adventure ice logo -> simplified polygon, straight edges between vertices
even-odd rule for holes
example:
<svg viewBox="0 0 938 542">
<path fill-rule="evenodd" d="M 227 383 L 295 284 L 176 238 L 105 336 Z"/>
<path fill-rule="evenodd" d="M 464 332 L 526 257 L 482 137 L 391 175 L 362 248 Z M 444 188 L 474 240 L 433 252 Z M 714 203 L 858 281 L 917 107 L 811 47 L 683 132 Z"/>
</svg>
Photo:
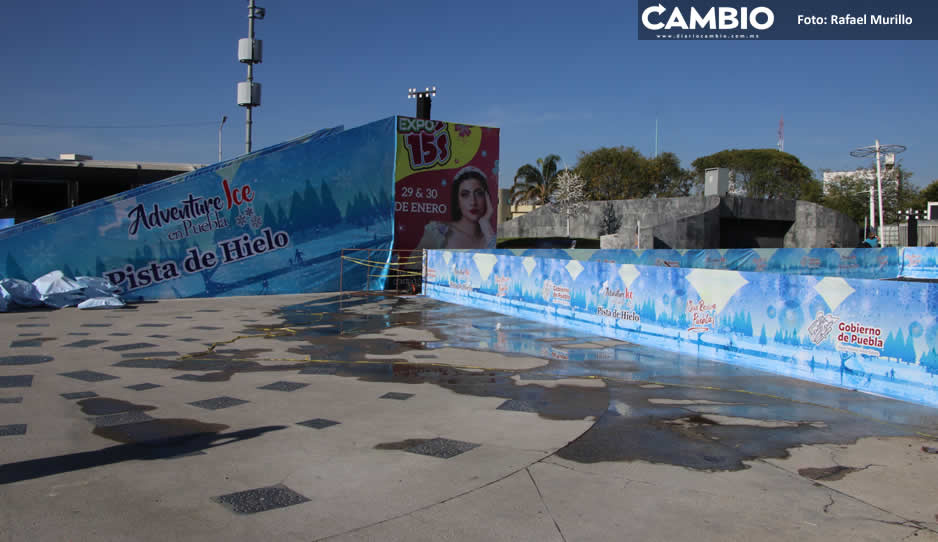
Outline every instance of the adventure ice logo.
<svg viewBox="0 0 938 542">
<path fill-rule="evenodd" d="M 639 3 L 640 17 L 639 39 L 758 39 L 758 32 L 770 29 L 775 24 L 775 14 L 770 8 L 763 6 L 742 6 L 734 7 L 728 6 L 684 7 L 680 6 L 666 7 L 662 4 L 649 5 L 643 9 Z M 643 34 L 642 28 L 647 29 Z"/>
</svg>

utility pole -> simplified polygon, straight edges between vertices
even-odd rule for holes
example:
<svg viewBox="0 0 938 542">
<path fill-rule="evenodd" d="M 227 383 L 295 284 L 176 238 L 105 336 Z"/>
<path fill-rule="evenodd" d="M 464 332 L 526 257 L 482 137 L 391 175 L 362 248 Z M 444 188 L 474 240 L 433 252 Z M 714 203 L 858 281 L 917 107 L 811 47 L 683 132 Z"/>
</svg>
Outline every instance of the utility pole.
<svg viewBox="0 0 938 542">
<path fill-rule="evenodd" d="M 239 61 L 247 64 L 247 81 L 238 82 L 238 105 L 246 108 L 246 135 L 245 152 L 250 153 L 252 149 L 252 108 L 260 105 L 261 99 L 261 85 L 253 81 L 253 65 L 262 61 L 262 40 L 254 40 L 254 19 L 264 19 L 266 13 L 266 9 L 255 6 L 254 0 L 249 0 L 249 37 L 240 39 L 238 49 Z"/>
<path fill-rule="evenodd" d="M 871 156 L 875 154 L 876 166 L 876 188 L 878 192 L 879 228 L 878 232 L 880 243 L 883 243 L 884 225 L 884 216 L 881 171 L 881 156 L 884 154 L 897 154 L 906 150 L 906 147 L 902 145 L 881 145 L 877 138 L 874 146 L 861 147 L 856 149 L 850 153 L 853 157 L 863 158 Z M 873 216 L 872 209 L 872 192 L 873 188 L 871 186 L 871 217 Z M 871 220 L 871 227 L 876 228 L 875 221 Z"/>
<path fill-rule="evenodd" d="M 218 134 L 218 162 L 222 162 L 222 128 L 227 120 L 227 116 L 223 116 L 223 118 L 220 124 Z"/>
</svg>

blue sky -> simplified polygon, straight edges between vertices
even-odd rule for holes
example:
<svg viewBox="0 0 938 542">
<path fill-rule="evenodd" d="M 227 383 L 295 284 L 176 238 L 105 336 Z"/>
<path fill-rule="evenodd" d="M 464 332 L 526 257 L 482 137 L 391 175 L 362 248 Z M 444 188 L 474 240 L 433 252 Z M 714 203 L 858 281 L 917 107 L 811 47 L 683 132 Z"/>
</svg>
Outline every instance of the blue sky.
<svg viewBox="0 0 938 542">
<path fill-rule="evenodd" d="M 501 186 L 509 186 L 518 167 L 554 152 L 571 167 L 580 153 L 604 146 L 633 146 L 649 156 L 655 151 L 655 119 L 659 124 L 658 150 L 675 152 L 686 168 L 698 157 L 729 148 L 775 148 L 780 116 L 785 119 L 785 149 L 811 168 L 852 169 L 869 164 L 848 154 L 852 149 L 879 141 L 909 147 L 900 159 L 920 187 L 938 178 L 938 153 L 934 152 L 938 119 L 938 41 L 638 41 L 636 1 L 518 1 L 428 2 L 256 0 L 268 16 L 255 24 L 257 37 L 264 41 L 264 62 L 256 66 L 255 77 L 263 86 L 262 106 L 254 110 L 254 150 L 329 126 L 353 127 L 396 114 L 413 115 L 416 103 L 406 97 L 408 87 L 438 86 L 432 115 L 436 119 L 501 127 Z M 236 106 L 236 83 L 245 79 L 245 66 L 236 61 L 237 39 L 248 36 L 246 0 L 204 0 L 175 3 L 101 0 L 97 2 L 35 0 L 4 4 L 5 46 L 0 51 L 5 77 L 0 89 L 0 156 L 56 157 L 65 152 L 92 154 L 95 159 L 211 163 L 217 159 L 218 123 L 225 114 L 223 158 L 233 158 L 244 151 L 244 109 Z M 197 126 L 159 127 L 179 123 Z"/>
</svg>

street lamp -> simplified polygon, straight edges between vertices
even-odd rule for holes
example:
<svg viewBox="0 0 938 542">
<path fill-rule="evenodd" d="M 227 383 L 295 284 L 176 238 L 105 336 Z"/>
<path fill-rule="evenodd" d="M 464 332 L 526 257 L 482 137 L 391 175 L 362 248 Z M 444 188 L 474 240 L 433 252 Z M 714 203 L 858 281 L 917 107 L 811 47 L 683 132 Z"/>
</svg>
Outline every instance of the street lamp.
<svg viewBox="0 0 938 542">
<path fill-rule="evenodd" d="M 223 118 L 220 124 L 218 132 L 218 162 L 222 162 L 222 128 L 225 123 L 227 119 L 227 116 L 223 116 Z"/>
<path fill-rule="evenodd" d="M 854 150 L 850 154 L 855 157 L 862 158 L 871 156 L 875 154 L 876 160 L 876 169 L 879 215 L 879 234 L 880 242 L 882 242 L 884 230 L 884 219 L 881 172 L 881 156 L 884 154 L 897 154 L 906 150 L 906 147 L 902 145 L 881 145 L 877 139 L 874 146 L 861 147 Z M 871 218 L 873 218 L 872 211 L 872 198 L 871 201 Z M 875 228 L 875 223 L 871 225 Z"/>
</svg>

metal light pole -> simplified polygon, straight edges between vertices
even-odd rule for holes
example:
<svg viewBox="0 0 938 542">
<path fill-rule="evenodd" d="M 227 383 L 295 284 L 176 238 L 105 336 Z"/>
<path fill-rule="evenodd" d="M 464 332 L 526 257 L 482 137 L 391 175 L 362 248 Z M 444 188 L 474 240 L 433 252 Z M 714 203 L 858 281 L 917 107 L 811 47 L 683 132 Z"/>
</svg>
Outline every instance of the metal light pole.
<svg viewBox="0 0 938 542">
<path fill-rule="evenodd" d="M 861 147 L 856 149 L 850 153 L 853 157 L 863 158 L 871 156 L 875 154 L 878 198 L 879 218 L 879 226 L 878 233 L 881 244 L 883 242 L 884 224 L 884 217 L 882 187 L 881 170 L 881 158 L 882 154 L 897 154 L 906 150 L 906 147 L 902 145 L 881 145 L 877 138 L 874 146 Z M 872 212 L 872 186 L 871 189 L 871 226 L 876 227 Z"/>
<path fill-rule="evenodd" d="M 220 124 L 218 132 L 218 162 L 222 162 L 222 128 L 227 120 L 227 116 L 223 116 L 223 118 Z"/>
<path fill-rule="evenodd" d="M 247 64 L 247 81 L 238 82 L 238 105 L 246 107 L 246 140 L 245 147 L 246 153 L 250 153 L 252 148 L 252 108 L 260 105 L 261 84 L 253 81 L 253 65 L 262 61 L 262 40 L 254 40 L 254 19 L 264 19 L 266 13 L 266 9 L 255 6 L 254 0 L 249 0 L 249 38 L 239 39 L 238 53 L 239 61 Z"/>
</svg>

